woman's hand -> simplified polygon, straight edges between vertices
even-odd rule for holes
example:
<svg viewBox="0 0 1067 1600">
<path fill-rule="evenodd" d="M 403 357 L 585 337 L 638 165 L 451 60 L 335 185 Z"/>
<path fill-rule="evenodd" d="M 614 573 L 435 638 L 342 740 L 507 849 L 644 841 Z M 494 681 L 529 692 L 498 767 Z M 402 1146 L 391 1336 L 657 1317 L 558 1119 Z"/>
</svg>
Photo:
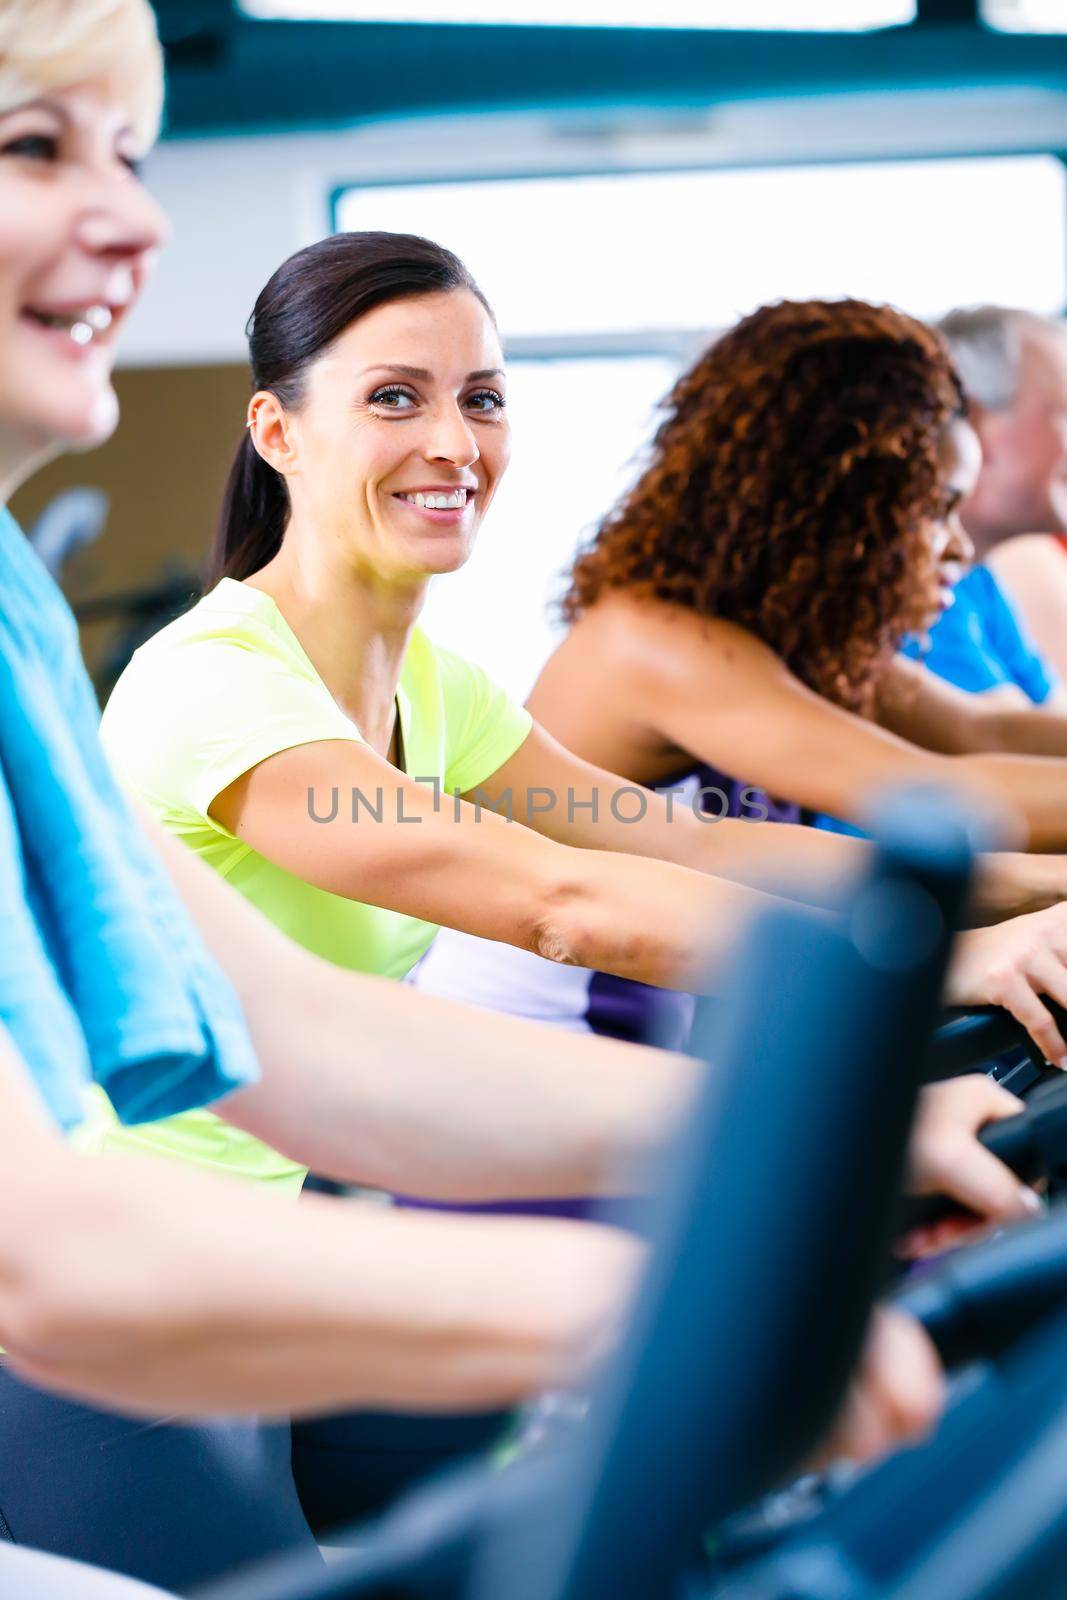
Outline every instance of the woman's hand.
<svg viewBox="0 0 1067 1600">
<path fill-rule="evenodd" d="M 976 1074 L 926 1086 L 921 1093 L 909 1148 L 905 1186 L 912 1195 L 940 1194 L 958 1203 L 968 1214 L 949 1216 L 928 1227 L 914 1229 L 897 1245 L 897 1252 L 910 1259 L 949 1248 L 980 1226 L 1020 1221 L 1041 1211 L 1041 1202 L 1035 1191 L 1020 1183 L 1012 1170 L 980 1144 L 976 1134 L 988 1123 L 1012 1116 L 1024 1109 L 1018 1099 L 987 1076 Z"/>
<path fill-rule="evenodd" d="M 1067 1008 L 1067 903 L 1019 917 L 998 926 L 972 930 L 960 935 L 951 964 L 946 989 L 946 1000 L 953 1005 L 995 1004 L 1006 1008 L 1024 1027 L 1049 1061 L 1067 1069 L 1067 1042 L 1043 1002 L 1044 995 Z"/>
<path fill-rule="evenodd" d="M 862 1358 L 834 1427 L 809 1464 L 814 1471 L 840 1458 L 863 1462 L 882 1455 L 929 1432 L 936 1425 L 945 1404 L 945 1378 L 934 1346 L 920 1324 L 911 1317 L 891 1308 L 876 1307 L 871 1317 Z"/>
</svg>

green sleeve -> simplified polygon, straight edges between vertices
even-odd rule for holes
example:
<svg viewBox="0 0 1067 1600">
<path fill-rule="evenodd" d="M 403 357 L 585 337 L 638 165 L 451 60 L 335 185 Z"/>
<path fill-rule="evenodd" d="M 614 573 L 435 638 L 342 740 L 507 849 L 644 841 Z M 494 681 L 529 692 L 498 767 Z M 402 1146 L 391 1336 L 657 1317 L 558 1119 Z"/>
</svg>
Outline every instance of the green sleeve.
<svg viewBox="0 0 1067 1600">
<path fill-rule="evenodd" d="M 110 759 L 122 778 L 164 822 L 200 818 L 215 826 L 207 811 L 215 797 L 245 773 L 275 753 L 304 744 L 339 738 L 363 743 L 357 727 L 342 712 L 323 685 L 297 671 L 284 659 L 237 639 L 216 638 L 180 642 L 173 648 L 139 651 L 118 681 L 102 719 L 101 731 Z"/>
<path fill-rule="evenodd" d="M 470 792 L 500 769 L 526 740 L 532 725 L 530 714 L 519 705 L 478 666 L 451 652 L 435 647 L 443 694 L 446 723 L 446 758 L 445 787 L 450 791 Z"/>
</svg>

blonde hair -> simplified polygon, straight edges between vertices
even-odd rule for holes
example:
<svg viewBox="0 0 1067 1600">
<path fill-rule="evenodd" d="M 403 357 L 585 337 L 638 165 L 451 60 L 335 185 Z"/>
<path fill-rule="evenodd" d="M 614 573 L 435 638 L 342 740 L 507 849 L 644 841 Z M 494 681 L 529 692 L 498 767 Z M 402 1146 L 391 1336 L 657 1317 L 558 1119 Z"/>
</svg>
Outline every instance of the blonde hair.
<svg viewBox="0 0 1067 1600">
<path fill-rule="evenodd" d="M 0 0 L 0 114 L 43 94 L 105 75 L 115 85 L 128 107 L 139 154 L 147 151 L 158 135 L 163 103 L 163 63 L 153 10 L 146 0 Z"/>
</svg>

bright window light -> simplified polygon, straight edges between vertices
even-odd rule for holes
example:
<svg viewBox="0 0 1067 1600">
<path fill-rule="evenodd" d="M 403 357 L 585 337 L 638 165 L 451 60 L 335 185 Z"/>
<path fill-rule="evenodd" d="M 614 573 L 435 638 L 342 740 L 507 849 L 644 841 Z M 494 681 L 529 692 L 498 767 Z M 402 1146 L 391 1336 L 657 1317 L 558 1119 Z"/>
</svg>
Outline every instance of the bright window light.
<svg viewBox="0 0 1067 1600">
<path fill-rule="evenodd" d="M 916 0 L 513 0 L 506 4 L 499 0 L 241 0 L 241 10 L 254 17 L 308 20 L 643 27 L 810 31 L 864 31 L 910 23 L 916 16 Z"/>
<path fill-rule="evenodd" d="M 661 356 L 613 359 L 520 360 L 509 364 L 508 409 L 513 441 L 512 462 L 490 509 L 470 562 L 459 572 L 434 579 L 421 622 L 432 640 L 481 663 L 513 696 L 524 699 L 562 631 L 553 609 L 565 586 L 563 579 L 583 533 L 601 518 L 634 475 L 634 457 L 649 437 L 658 403 L 672 386 L 678 367 Z"/>
<path fill-rule="evenodd" d="M 1050 155 L 749 170 L 625 174 L 347 188 L 337 198 L 335 218 L 339 230 L 380 229 L 420 233 L 451 247 L 466 262 L 490 298 L 505 336 L 526 337 L 651 333 L 718 327 L 769 299 L 852 296 L 896 304 L 919 315 L 933 316 L 961 303 L 1004 302 L 1044 312 L 1063 311 L 1067 283 L 1067 200 L 1064 165 Z M 977 240 L 958 218 L 995 216 L 998 224 Z"/>
<path fill-rule="evenodd" d="M 1067 7 L 1062 0 L 982 0 L 983 19 L 992 26 L 1003 31 L 1038 33 L 1067 33 Z"/>
</svg>

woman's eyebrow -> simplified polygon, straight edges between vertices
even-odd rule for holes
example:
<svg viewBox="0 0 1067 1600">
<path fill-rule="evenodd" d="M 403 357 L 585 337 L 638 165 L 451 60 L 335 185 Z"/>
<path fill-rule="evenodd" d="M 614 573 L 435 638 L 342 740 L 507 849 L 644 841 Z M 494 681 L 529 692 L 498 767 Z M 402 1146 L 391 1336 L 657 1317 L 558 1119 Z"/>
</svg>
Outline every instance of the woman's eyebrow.
<svg viewBox="0 0 1067 1600">
<path fill-rule="evenodd" d="M 74 122 L 69 109 L 63 102 L 52 98 L 46 93 L 0 112 L 0 121 L 24 112 L 44 112 L 53 116 L 66 127 L 70 127 Z M 114 136 L 116 144 L 135 133 L 131 123 L 125 121 L 116 131 Z"/>
<path fill-rule="evenodd" d="M 378 364 L 365 369 L 365 375 L 375 372 L 387 372 L 422 381 L 428 380 L 431 376 L 430 372 L 426 369 L 400 364 Z"/>
<path fill-rule="evenodd" d="M 395 374 L 419 381 L 427 381 L 433 376 L 428 369 L 410 366 L 403 364 L 391 363 L 389 364 L 378 364 L 365 369 L 365 375 L 375 372 L 385 372 Z M 482 369 L 468 373 L 466 382 L 478 381 L 504 376 L 503 369 Z"/>
<path fill-rule="evenodd" d="M 41 95 L 29 100 L 23 101 L 16 105 L 5 108 L 0 114 L 0 118 L 6 119 L 25 112 L 37 112 L 44 111 L 54 116 L 61 121 L 69 121 L 69 116 L 65 107 L 60 102 L 56 102 L 46 95 Z"/>
</svg>

